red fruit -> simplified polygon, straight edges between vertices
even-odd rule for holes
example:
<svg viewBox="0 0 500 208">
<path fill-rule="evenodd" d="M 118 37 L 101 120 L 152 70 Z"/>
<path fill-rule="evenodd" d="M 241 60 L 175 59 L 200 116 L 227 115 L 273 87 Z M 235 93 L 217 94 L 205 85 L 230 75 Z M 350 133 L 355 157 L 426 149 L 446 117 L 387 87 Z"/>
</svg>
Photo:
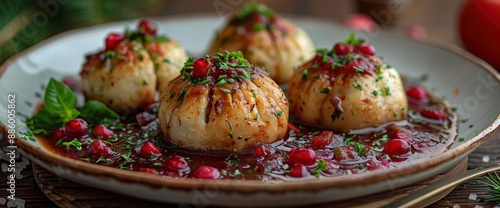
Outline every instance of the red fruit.
<svg viewBox="0 0 500 208">
<path fill-rule="evenodd" d="M 358 52 L 366 55 L 371 56 L 375 55 L 375 51 L 374 47 L 370 44 L 366 43 L 362 43 L 362 44 L 358 46 L 353 50 L 356 52 Z"/>
<path fill-rule="evenodd" d="M 66 123 L 64 129 L 65 127 L 65 131 L 68 136 L 81 136 L 87 133 L 88 131 L 88 124 L 84 119 L 80 118 L 76 118 Z"/>
<path fill-rule="evenodd" d="M 252 18 L 253 22 L 255 23 L 259 23 L 263 25 L 267 24 L 268 19 L 265 15 L 257 13 L 253 15 Z"/>
<path fill-rule="evenodd" d="M 498 50 L 500 47 L 500 41 L 498 41 L 498 37 L 500 37 L 500 25 L 498 21 L 500 18 L 500 2 L 497 0 L 467 0 L 463 5 L 463 9 L 458 20 L 459 26 L 459 33 L 464 46 L 470 52 L 492 65 L 496 70 L 500 70 L 500 60 Z"/>
<path fill-rule="evenodd" d="M 266 145 L 260 145 L 254 148 L 254 154 L 258 157 L 260 157 L 266 155 L 272 154 L 276 151 L 272 146 Z"/>
<path fill-rule="evenodd" d="M 196 178 L 201 179 L 216 179 L 220 177 L 220 173 L 218 169 L 210 166 L 202 165 L 193 172 L 193 176 Z"/>
<path fill-rule="evenodd" d="M 156 120 L 157 117 L 154 115 L 146 111 L 143 112 L 138 114 L 135 117 L 140 127 L 145 126 L 152 122 L 152 121 Z"/>
<path fill-rule="evenodd" d="M 264 165 L 260 163 L 259 162 L 256 166 L 260 172 L 264 173 L 268 173 L 269 172 L 273 170 L 268 166 L 264 166 Z"/>
<path fill-rule="evenodd" d="M 93 131 L 93 135 L 97 137 L 99 137 L 106 140 L 110 138 L 114 135 L 114 132 L 110 129 L 109 129 L 103 125 L 98 125 L 94 127 Z"/>
<path fill-rule="evenodd" d="M 388 155 L 391 157 L 395 157 L 396 158 L 400 156 L 404 155 L 410 152 L 411 148 L 407 141 L 400 139 L 390 139 L 386 144 L 383 151 Z"/>
<path fill-rule="evenodd" d="M 405 131 L 401 130 L 397 130 L 394 134 L 393 138 L 398 139 L 404 140 L 410 143 L 412 140 Z"/>
<path fill-rule="evenodd" d="M 305 166 L 301 164 L 295 164 L 291 169 L 289 173 L 288 174 L 289 176 L 299 178 L 304 177 L 309 175 L 309 173 L 306 167 L 307 166 Z"/>
<path fill-rule="evenodd" d="M 353 75 L 359 73 L 363 73 L 365 72 L 364 69 L 363 69 L 359 66 L 357 61 L 355 60 L 351 61 L 353 62 L 348 63 L 345 67 L 346 73 L 351 74 L 349 75 Z"/>
<path fill-rule="evenodd" d="M 64 128 L 61 127 L 61 128 L 56 129 L 54 133 L 52 138 L 55 140 L 58 140 L 64 138 L 66 135 Z"/>
<path fill-rule="evenodd" d="M 147 173 L 154 174 L 158 175 L 159 173 L 159 171 L 155 169 L 151 168 L 140 168 L 139 171 L 142 172 Z"/>
<path fill-rule="evenodd" d="M 119 43 L 125 39 L 125 36 L 116 33 L 112 33 L 108 35 L 105 41 L 105 50 L 113 50 Z"/>
<path fill-rule="evenodd" d="M 316 136 L 311 139 L 311 146 L 316 149 L 317 148 L 323 148 L 331 143 L 333 138 L 333 132 L 331 131 L 323 131 L 318 135 Z"/>
<path fill-rule="evenodd" d="M 418 86 L 412 86 L 407 92 L 407 96 L 415 100 L 422 102 L 427 102 L 429 99 L 426 92 L 422 87 Z"/>
<path fill-rule="evenodd" d="M 187 172 L 185 171 L 189 169 L 188 163 L 185 159 L 184 157 L 178 156 L 172 156 L 165 161 L 165 165 L 166 169 L 170 171 L 176 173 L 178 173 Z"/>
<path fill-rule="evenodd" d="M 295 148 L 291 150 L 289 154 L 288 161 L 287 159 L 288 164 L 297 164 L 309 165 L 307 166 L 312 165 L 316 163 L 316 156 L 314 151 L 310 149 L 302 148 Z"/>
<path fill-rule="evenodd" d="M 90 150 L 92 154 L 98 157 L 108 157 L 113 154 L 113 150 L 105 143 L 101 140 L 94 140 L 90 145 Z"/>
<path fill-rule="evenodd" d="M 150 22 L 150 21 L 142 19 L 138 24 L 139 31 L 144 35 L 147 35 L 156 36 L 157 30 L 157 26 L 153 23 Z"/>
<path fill-rule="evenodd" d="M 353 46 L 349 44 L 346 44 L 338 43 L 334 45 L 334 50 L 337 55 L 344 55 L 344 56 L 352 52 L 353 50 Z"/>
<path fill-rule="evenodd" d="M 193 77 L 198 78 L 202 78 L 206 76 L 207 74 L 208 69 L 210 64 L 206 59 L 202 58 L 200 58 L 195 61 L 193 65 L 194 70 L 193 73 Z"/>
<path fill-rule="evenodd" d="M 349 27 L 353 29 L 361 30 L 366 31 L 370 31 L 374 29 L 375 29 L 376 24 L 370 16 L 361 14 L 356 14 L 349 17 L 345 20 L 345 24 Z"/>
<path fill-rule="evenodd" d="M 161 156 L 161 153 L 157 146 L 151 142 L 147 142 L 143 144 L 140 150 L 139 155 L 140 157 L 148 159 L 153 159 L 159 156 Z"/>
<path fill-rule="evenodd" d="M 291 130 L 295 131 L 293 132 L 296 133 L 296 134 L 301 132 L 301 130 L 296 126 L 294 124 L 288 123 L 288 128 L 289 132 Z"/>
<path fill-rule="evenodd" d="M 389 125 L 386 129 L 388 135 L 390 139 L 401 139 L 406 141 L 410 143 L 412 142 L 412 140 L 410 136 L 409 136 L 407 132 L 400 127 L 395 125 Z"/>
<path fill-rule="evenodd" d="M 447 119 L 448 116 L 447 115 L 444 111 L 443 109 L 439 109 L 428 108 L 424 109 L 420 112 L 422 116 L 426 117 L 427 118 L 438 120 L 443 120 Z"/>
</svg>

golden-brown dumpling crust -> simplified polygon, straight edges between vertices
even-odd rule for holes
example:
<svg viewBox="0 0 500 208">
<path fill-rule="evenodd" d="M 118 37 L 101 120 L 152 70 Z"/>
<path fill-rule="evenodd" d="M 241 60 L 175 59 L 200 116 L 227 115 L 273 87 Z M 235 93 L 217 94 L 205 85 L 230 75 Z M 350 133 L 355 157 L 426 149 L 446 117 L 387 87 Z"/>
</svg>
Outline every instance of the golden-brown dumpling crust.
<svg viewBox="0 0 500 208">
<path fill-rule="evenodd" d="M 368 127 L 375 127 L 384 123 L 394 121 L 403 120 L 406 115 L 408 107 L 406 96 L 401 79 L 397 71 L 393 68 L 386 65 L 377 57 L 374 56 L 369 58 L 370 62 L 380 65 L 379 69 L 373 74 L 360 74 L 354 75 L 347 73 L 330 72 L 326 70 L 313 70 L 313 61 L 309 62 L 298 69 L 290 81 L 288 95 L 290 102 L 290 113 L 295 116 L 296 121 L 322 128 L 345 132 L 352 130 Z M 311 71 L 305 78 L 306 70 Z"/>
<path fill-rule="evenodd" d="M 110 107 L 121 112 L 133 112 L 144 108 L 154 102 L 154 94 L 157 81 L 153 64 L 149 56 L 140 43 L 133 41 L 123 41 L 114 50 L 101 52 L 91 56 L 84 65 L 80 74 L 82 81 L 82 90 L 87 99 L 92 99 L 101 101 Z M 115 54 L 110 56 L 109 54 Z"/>
<path fill-rule="evenodd" d="M 189 79 L 185 79 L 181 76 L 177 77 L 166 86 L 161 93 L 158 117 L 163 132 L 169 141 L 186 149 L 201 150 L 240 151 L 250 148 L 259 143 L 271 143 L 284 137 L 287 131 L 288 117 L 288 102 L 283 92 L 275 82 L 265 74 L 259 72 L 250 75 L 251 79 L 246 79 L 222 85 L 194 84 Z"/>
<path fill-rule="evenodd" d="M 172 80 L 179 75 L 184 63 L 188 57 L 188 56 L 184 48 L 177 42 L 171 39 L 161 42 L 149 42 L 144 44 L 154 63 L 154 67 L 157 78 L 157 89 L 160 91 Z"/>
</svg>

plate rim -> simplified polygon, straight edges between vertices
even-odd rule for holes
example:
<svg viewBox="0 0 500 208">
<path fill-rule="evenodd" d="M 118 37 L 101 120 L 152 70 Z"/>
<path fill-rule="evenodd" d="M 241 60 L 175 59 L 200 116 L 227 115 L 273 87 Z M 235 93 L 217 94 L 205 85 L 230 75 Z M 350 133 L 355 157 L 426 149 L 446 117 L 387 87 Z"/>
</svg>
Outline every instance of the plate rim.
<svg viewBox="0 0 500 208">
<path fill-rule="evenodd" d="M 425 162 L 420 159 L 411 164 L 402 165 L 397 168 L 392 168 L 364 173 L 344 176 L 289 182 L 266 182 L 250 180 L 225 180 L 220 183 L 215 183 L 220 192 L 236 192 L 245 193 L 262 191 L 263 192 L 276 193 L 294 191 L 302 191 L 317 192 L 331 188 L 353 188 L 353 184 L 360 186 L 376 183 L 388 178 L 398 178 L 438 166 L 459 156 L 478 146 L 496 131 L 500 125 L 500 114 L 494 121 L 472 138 L 455 147 L 452 151 L 446 151 L 440 154 L 432 160 Z M 186 191 L 194 189 L 205 188 L 211 184 L 204 180 L 187 178 L 179 179 L 156 176 L 151 178 L 151 174 L 112 168 L 60 156 L 30 144 L 22 139 L 16 133 L 15 144 L 27 153 L 53 166 L 58 166 L 96 177 L 104 176 L 115 179 L 121 182 L 136 183 L 153 187 L 164 187 Z M 429 46 L 453 53 L 468 60 L 472 63 L 476 64 L 500 83 L 500 74 L 484 61 L 455 45 L 435 38 L 427 38 L 419 41 L 401 36 L 389 34 L 381 31 L 380 35 L 402 38 L 412 42 Z M 60 38 L 82 31 L 94 28 L 105 27 L 115 24 L 125 23 L 134 20 L 124 20 L 70 30 L 55 35 L 11 57 L 0 66 L 0 78 L 13 62 L 27 54 L 47 44 L 55 42 Z M 216 15 L 204 13 L 187 13 L 183 14 L 154 17 L 147 17 L 157 21 L 171 21 L 188 17 L 193 18 L 212 17 Z M 327 22 L 324 18 L 317 17 L 294 15 L 299 18 L 308 20 L 319 21 L 337 26 L 338 22 Z M 8 128 L 0 122 L 0 131 L 6 138 Z"/>
</svg>

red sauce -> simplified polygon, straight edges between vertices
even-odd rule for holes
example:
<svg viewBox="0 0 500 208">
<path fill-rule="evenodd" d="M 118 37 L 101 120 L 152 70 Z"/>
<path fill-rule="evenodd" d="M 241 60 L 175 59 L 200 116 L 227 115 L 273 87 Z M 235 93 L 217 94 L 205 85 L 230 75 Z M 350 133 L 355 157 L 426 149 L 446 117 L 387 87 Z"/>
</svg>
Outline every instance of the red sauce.
<svg viewBox="0 0 500 208">
<path fill-rule="evenodd" d="M 197 152 L 184 149 L 166 143 L 156 118 L 158 104 L 150 106 L 145 112 L 113 122 L 107 127 L 113 131 L 114 136 L 101 140 L 114 151 L 110 156 L 105 157 L 94 154 L 90 144 L 97 139 L 92 131 L 93 127 L 89 127 L 87 133 L 81 136 L 69 136 L 53 135 L 37 138 L 44 148 L 63 156 L 91 163 L 128 170 L 145 172 L 170 177 L 206 177 L 206 172 L 195 170 L 202 166 L 206 171 L 207 166 L 218 169 L 217 178 L 266 181 L 277 180 L 290 180 L 302 178 L 329 177 L 359 173 L 401 165 L 420 158 L 425 158 L 442 153 L 453 142 L 456 135 L 456 117 L 442 101 L 427 92 L 426 99 L 410 99 L 410 107 L 407 120 L 382 125 L 378 127 L 352 131 L 346 134 L 333 132 L 292 124 L 286 137 L 272 144 L 262 144 L 247 152 L 230 154 L 213 152 Z M 140 152 L 143 144 L 150 142 L 155 144 L 161 154 L 155 154 L 145 159 Z M 421 112 L 427 109 L 435 109 L 441 108 L 440 112 L 445 112 L 446 117 L 438 119 L 425 118 Z M 81 149 L 68 144 L 76 138 L 81 144 Z M 420 86 L 406 83 L 405 89 L 409 90 Z"/>
</svg>

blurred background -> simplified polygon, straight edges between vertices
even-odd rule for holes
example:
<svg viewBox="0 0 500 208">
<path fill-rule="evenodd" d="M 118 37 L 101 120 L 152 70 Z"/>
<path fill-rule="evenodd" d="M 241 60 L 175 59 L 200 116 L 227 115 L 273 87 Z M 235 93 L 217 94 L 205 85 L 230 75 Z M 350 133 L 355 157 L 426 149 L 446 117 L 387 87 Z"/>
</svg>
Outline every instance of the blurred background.
<svg viewBox="0 0 500 208">
<path fill-rule="evenodd" d="M 463 47 L 484 58 L 498 69 L 500 68 L 500 54 L 492 49 L 495 44 L 500 46 L 500 0 L 347 0 L 258 0 L 281 14 L 306 16 L 310 16 L 326 19 L 355 28 L 369 30 L 379 29 L 390 32 L 403 34 L 418 39 L 430 38 L 439 39 Z M 243 0 L 98 0 L 0 0 L 0 63 L 4 62 L 10 57 L 49 37 L 67 30 L 115 21 L 145 17 L 170 15 L 201 12 L 222 16 L 231 15 L 235 10 L 247 1 Z M 470 38 L 467 39 L 467 31 L 474 31 L 469 33 Z M 479 36 L 493 34 L 488 38 Z M 463 42 L 462 36 L 466 36 Z"/>
</svg>

